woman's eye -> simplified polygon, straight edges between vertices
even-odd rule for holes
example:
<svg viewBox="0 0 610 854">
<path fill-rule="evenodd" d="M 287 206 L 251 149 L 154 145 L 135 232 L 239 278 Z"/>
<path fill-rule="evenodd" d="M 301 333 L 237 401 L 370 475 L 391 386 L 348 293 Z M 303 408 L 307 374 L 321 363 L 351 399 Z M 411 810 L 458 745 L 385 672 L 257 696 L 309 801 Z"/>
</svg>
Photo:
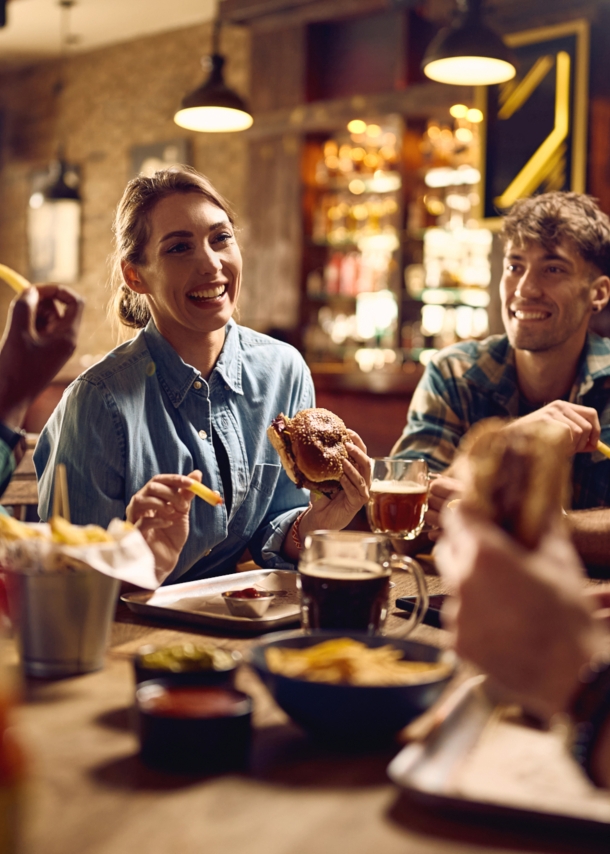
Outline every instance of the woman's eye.
<svg viewBox="0 0 610 854">
<path fill-rule="evenodd" d="M 214 237 L 214 242 L 219 243 L 225 243 L 233 237 L 232 233 L 228 232 L 221 232 Z"/>
<path fill-rule="evenodd" d="M 181 242 L 171 246 L 167 252 L 177 254 L 188 250 L 189 246 L 187 243 Z"/>
</svg>

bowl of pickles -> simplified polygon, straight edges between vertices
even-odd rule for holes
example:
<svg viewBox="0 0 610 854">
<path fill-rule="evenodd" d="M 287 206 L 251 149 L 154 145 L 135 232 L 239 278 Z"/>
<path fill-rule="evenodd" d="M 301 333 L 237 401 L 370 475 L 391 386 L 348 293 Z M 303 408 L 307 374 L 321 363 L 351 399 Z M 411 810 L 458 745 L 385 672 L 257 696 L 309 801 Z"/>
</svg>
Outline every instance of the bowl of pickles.
<svg viewBox="0 0 610 854">
<path fill-rule="evenodd" d="M 192 642 L 166 646 L 147 645 L 140 648 L 134 657 L 133 661 L 136 684 L 153 679 L 162 679 L 169 683 L 179 685 L 220 685 L 233 686 L 235 674 L 242 659 L 240 652 Z"/>
</svg>

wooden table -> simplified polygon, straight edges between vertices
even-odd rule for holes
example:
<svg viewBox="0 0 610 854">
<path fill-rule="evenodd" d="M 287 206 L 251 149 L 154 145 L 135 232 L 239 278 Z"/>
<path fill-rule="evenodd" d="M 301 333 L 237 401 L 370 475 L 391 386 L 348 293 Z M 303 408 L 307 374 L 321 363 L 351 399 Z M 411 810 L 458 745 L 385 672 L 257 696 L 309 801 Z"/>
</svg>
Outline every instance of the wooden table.
<svg viewBox="0 0 610 854">
<path fill-rule="evenodd" d="M 580 851 L 561 840 L 537 839 L 452 821 L 409 803 L 387 780 L 385 770 L 392 754 L 384 752 L 358 756 L 331 753 L 312 742 L 277 707 L 255 675 L 245 667 L 238 673 L 238 687 L 254 696 L 256 731 L 250 773 L 204 778 L 174 776 L 148 770 L 139 762 L 137 741 L 129 722 L 133 695 L 132 654 L 143 642 L 167 644 L 203 636 L 136 619 L 122 605 L 118 611 L 106 667 L 101 672 L 54 682 L 29 680 L 25 687 L 25 702 L 19 712 L 23 741 L 30 755 L 30 779 L 22 836 L 22 854 L 200 854 L 375 854 L 492 854 L 509 851 Z M 422 625 L 413 637 L 441 645 L 446 642 L 445 633 Z M 212 643 L 243 650 L 256 640 L 205 636 Z M 401 636 L 405 618 L 393 614 L 388 621 L 387 633 Z M 408 593 L 409 579 L 400 573 L 395 579 L 401 595 Z M 441 580 L 430 577 L 431 592 L 440 592 Z"/>
</svg>

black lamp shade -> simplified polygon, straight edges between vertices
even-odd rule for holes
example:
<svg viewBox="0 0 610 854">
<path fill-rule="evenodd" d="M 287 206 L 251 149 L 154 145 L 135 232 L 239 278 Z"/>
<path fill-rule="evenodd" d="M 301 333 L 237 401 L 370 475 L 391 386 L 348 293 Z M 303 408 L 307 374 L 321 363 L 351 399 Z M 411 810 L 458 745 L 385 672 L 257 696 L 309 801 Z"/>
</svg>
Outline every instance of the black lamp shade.
<svg viewBox="0 0 610 854">
<path fill-rule="evenodd" d="M 174 121 L 180 126 L 193 130 L 215 132 L 243 130 L 251 126 L 253 121 L 246 104 L 240 96 L 225 84 L 222 71 L 224 63 L 224 57 L 218 54 L 212 54 L 212 69 L 208 80 L 197 89 L 186 96 L 182 101 L 181 107 L 174 117 Z"/>
<path fill-rule="evenodd" d="M 56 163 L 54 167 L 57 177 L 48 184 L 44 190 L 44 197 L 49 201 L 57 201 L 68 200 L 81 201 L 78 187 L 78 180 L 75 175 L 76 180 L 70 180 L 74 173 L 69 169 L 64 161 L 61 160 Z"/>
<path fill-rule="evenodd" d="M 422 68 L 428 77 L 438 81 L 460 85 L 487 85 L 506 81 L 515 75 L 515 61 L 509 49 L 497 33 L 482 23 L 478 15 L 470 14 L 457 23 L 440 31 L 431 42 L 422 61 Z"/>
</svg>

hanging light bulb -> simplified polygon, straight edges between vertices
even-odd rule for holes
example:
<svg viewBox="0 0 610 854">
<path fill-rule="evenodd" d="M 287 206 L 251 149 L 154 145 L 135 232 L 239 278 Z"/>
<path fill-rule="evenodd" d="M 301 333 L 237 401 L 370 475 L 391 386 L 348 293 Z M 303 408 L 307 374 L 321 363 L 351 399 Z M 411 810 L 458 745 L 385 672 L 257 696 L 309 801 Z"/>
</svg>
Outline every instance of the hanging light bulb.
<svg viewBox="0 0 610 854">
<path fill-rule="evenodd" d="M 49 166 L 46 174 L 37 176 L 29 202 L 27 222 L 28 243 L 31 278 L 35 281 L 56 281 L 70 284 L 79 280 L 79 255 L 81 224 L 81 199 L 79 191 L 79 175 L 76 167 L 67 163 L 64 156 L 63 132 L 60 121 L 59 143 L 57 157 Z M 65 87 L 65 65 L 67 48 L 70 43 L 70 11 L 76 0 L 59 0 L 58 4 L 61 8 L 60 71 L 55 94 L 60 97 Z M 61 113 L 61 102 L 57 110 Z"/>
<path fill-rule="evenodd" d="M 512 79 L 516 73 L 515 63 L 508 48 L 496 32 L 482 23 L 481 16 L 482 0 L 457 0 L 461 13 L 457 20 L 452 26 L 442 29 L 431 42 L 422 61 L 422 68 L 426 76 L 436 81 L 456 85 L 492 85 Z"/>
<path fill-rule="evenodd" d="M 213 51 L 210 58 L 211 70 L 208 79 L 197 89 L 186 96 L 174 117 L 175 123 L 181 127 L 200 132 L 229 132 L 245 130 L 253 124 L 253 119 L 244 100 L 225 84 L 222 70 L 225 60 L 219 52 L 219 36 L 221 24 L 218 16 L 214 22 L 213 41 Z"/>
</svg>

